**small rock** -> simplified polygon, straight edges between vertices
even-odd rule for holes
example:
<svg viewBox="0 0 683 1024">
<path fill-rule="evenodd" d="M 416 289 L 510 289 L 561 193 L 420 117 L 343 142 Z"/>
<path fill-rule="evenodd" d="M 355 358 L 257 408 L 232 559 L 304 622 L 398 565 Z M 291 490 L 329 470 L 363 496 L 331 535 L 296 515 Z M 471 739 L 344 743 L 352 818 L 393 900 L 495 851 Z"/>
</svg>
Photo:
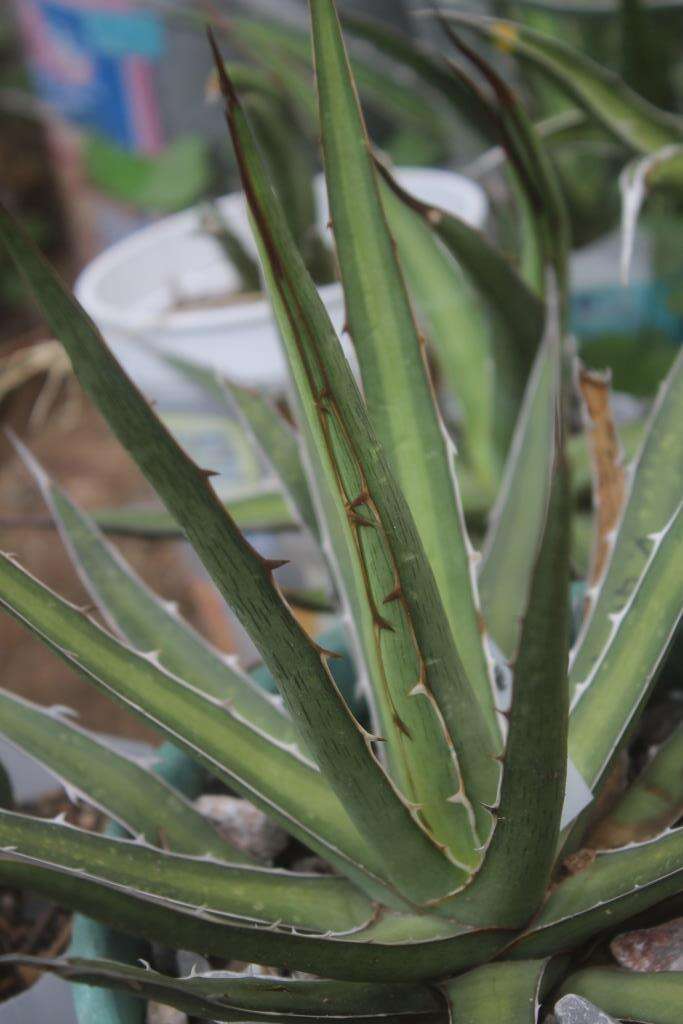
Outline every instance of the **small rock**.
<svg viewBox="0 0 683 1024">
<path fill-rule="evenodd" d="M 160 1004 L 151 1001 L 148 1005 L 146 1020 L 148 1024 L 188 1024 L 188 1017 L 182 1012 L 172 1007 Z"/>
<path fill-rule="evenodd" d="M 176 958 L 177 972 L 180 977 L 187 977 L 195 973 L 208 973 L 211 969 L 211 964 L 207 959 L 193 952 L 182 950 L 178 950 L 175 957 Z"/>
<path fill-rule="evenodd" d="M 199 812 L 213 821 L 221 835 L 240 849 L 265 862 L 270 862 L 285 849 L 289 841 L 288 834 L 279 826 L 273 822 L 261 811 L 247 801 L 238 798 L 222 795 L 203 795 L 194 802 Z"/>
<path fill-rule="evenodd" d="M 291 871 L 302 873 L 325 874 L 329 875 L 334 873 L 329 863 L 319 857 L 312 855 L 308 855 L 295 859 L 291 866 Z"/>
<path fill-rule="evenodd" d="M 568 994 L 560 999 L 555 1006 L 555 1013 L 557 1024 L 618 1024 L 613 1019 L 587 1000 L 582 997 L 572 994 Z"/>
<path fill-rule="evenodd" d="M 619 964 L 636 972 L 650 972 L 679 971 L 683 970 L 683 917 L 679 917 L 666 924 L 622 934 L 613 940 L 610 947 L 613 955 Z"/>
</svg>

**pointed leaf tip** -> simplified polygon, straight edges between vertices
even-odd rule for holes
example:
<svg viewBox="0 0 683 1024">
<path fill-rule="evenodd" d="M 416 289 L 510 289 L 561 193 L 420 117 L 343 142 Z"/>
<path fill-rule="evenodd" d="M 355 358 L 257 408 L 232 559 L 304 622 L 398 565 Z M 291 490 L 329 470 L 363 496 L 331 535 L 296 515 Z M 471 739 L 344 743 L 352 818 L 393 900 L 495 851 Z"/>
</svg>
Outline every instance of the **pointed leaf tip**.
<svg viewBox="0 0 683 1024">
<path fill-rule="evenodd" d="M 231 80 L 228 74 L 214 33 L 211 26 L 207 25 L 206 30 L 208 41 L 212 52 L 221 93 L 226 102 L 230 108 L 239 105 L 239 100 Z"/>
</svg>

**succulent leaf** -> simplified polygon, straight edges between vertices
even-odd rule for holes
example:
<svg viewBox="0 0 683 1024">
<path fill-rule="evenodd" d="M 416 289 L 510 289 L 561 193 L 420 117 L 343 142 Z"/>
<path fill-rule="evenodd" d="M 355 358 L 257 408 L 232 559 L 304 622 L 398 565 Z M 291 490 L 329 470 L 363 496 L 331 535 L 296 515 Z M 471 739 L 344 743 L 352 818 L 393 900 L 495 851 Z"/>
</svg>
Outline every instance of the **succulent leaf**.
<svg viewBox="0 0 683 1024">
<path fill-rule="evenodd" d="M 180 978 L 169 977 L 152 970 L 106 960 L 89 960 L 72 957 L 55 960 L 34 957 L 0 956 L 0 966 L 22 965 L 42 967 L 66 979 L 85 984 L 110 986 L 175 1007 L 196 1018 L 235 1022 L 258 1022 L 266 1018 L 276 1024 L 321 1024 L 328 1019 L 330 1006 L 340 1021 L 397 1024 L 406 1018 L 411 1022 L 434 1024 L 445 1019 L 445 1005 L 437 992 L 427 987 L 404 984 L 345 983 L 272 977 L 253 977 L 224 972 Z"/>
<path fill-rule="evenodd" d="M 484 862 L 474 882 L 455 899 L 454 909 L 459 919 L 521 928 L 539 908 L 550 880 L 560 826 L 566 778 L 568 702 L 566 692 L 569 611 L 568 604 L 569 564 L 569 487 L 564 445 L 564 421 L 560 382 L 562 356 L 560 323 L 549 323 L 547 343 L 553 378 L 551 389 L 554 404 L 552 461 L 546 465 L 544 523 L 530 577 L 528 602 L 521 627 L 519 647 L 513 666 L 512 695 L 501 792 L 496 825 Z"/>
<path fill-rule="evenodd" d="M 0 851 L 0 878 L 8 885 L 42 893 L 49 898 L 118 928 L 163 943 L 172 935 L 182 948 L 233 959 L 237 956 L 251 962 L 259 962 L 343 980 L 406 982 L 437 978 L 487 961 L 504 944 L 505 931 L 463 928 L 441 918 L 395 914 L 364 930 L 338 935 L 321 935 L 271 924 L 265 925 L 183 904 L 109 881 L 7 849 Z"/>
<path fill-rule="evenodd" d="M 515 959 L 549 955 L 571 949 L 600 933 L 618 927 L 623 921 L 683 891 L 683 829 L 677 829 L 653 840 L 612 852 L 598 853 L 588 865 L 553 888 L 540 912 L 526 931 L 506 951 L 506 956 Z"/>
<path fill-rule="evenodd" d="M 69 352 L 79 379 L 183 528 L 221 592 L 245 627 L 274 677 L 306 745 L 362 829 L 382 850 L 383 868 L 409 888 L 415 884 L 415 856 L 432 859 L 435 874 L 421 880 L 433 895 L 451 884 L 456 872 L 419 826 L 375 758 L 366 734 L 359 728 L 334 683 L 327 665 L 328 652 L 322 652 L 307 636 L 282 599 L 274 581 L 272 568 L 246 541 L 213 492 L 206 471 L 197 466 L 176 443 L 106 347 L 96 328 L 12 218 L 0 207 L 0 235 L 38 295 L 49 322 Z M 475 754 L 481 759 L 482 747 Z"/>
<path fill-rule="evenodd" d="M 156 895 L 183 905 L 203 908 L 215 914 L 315 932 L 348 932 L 360 929 L 373 919 L 373 904 L 348 881 L 338 876 L 300 873 L 219 861 L 209 849 L 203 855 L 191 857 L 162 851 L 141 841 L 110 838 L 73 827 L 0 810 L 0 849 L 12 848 L 10 852 L 25 859 L 52 865 L 74 874 L 81 872 L 131 891 Z"/>
<path fill-rule="evenodd" d="M 608 849 L 642 841 L 656 836 L 675 824 L 683 815 L 683 724 L 680 724 L 656 752 L 653 758 L 611 810 L 591 833 L 586 842 L 591 848 Z"/>
<path fill-rule="evenodd" d="M 411 298 L 415 305 L 418 324 L 426 339 L 429 351 L 434 352 L 450 392 L 457 398 L 461 413 L 462 438 L 458 440 L 456 473 L 465 462 L 484 494 L 494 494 L 500 467 L 496 447 L 493 355 L 489 314 L 466 273 L 445 249 L 425 219 L 400 198 L 383 178 L 380 183 L 382 199 Z M 481 672 L 481 642 L 477 631 L 471 630 L 472 655 L 468 650 L 464 632 L 461 627 L 459 644 L 463 662 L 474 685 L 481 679 L 490 687 L 488 680 Z"/>
<path fill-rule="evenodd" d="M 57 485 L 51 481 L 25 447 L 15 440 L 15 446 L 37 483 L 58 527 L 66 548 L 83 583 L 109 626 L 138 651 L 157 650 L 161 665 L 208 696 L 221 701 L 230 701 L 234 710 L 251 724 L 284 744 L 298 745 L 299 736 L 288 715 L 227 656 L 216 650 L 180 617 L 174 605 L 158 598 L 135 573 L 113 546 L 107 542 L 89 516 L 77 508 Z"/>
<path fill-rule="evenodd" d="M 617 1017 L 622 1021 L 646 1021 L 650 1024 L 676 1024 L 680 1019 L 680 1009 L 683 1002 L 683 971 L 647 973 L 637 973 L 610 967 L 594 967 L 581 970 L 573 974 L 563 983 L 560 993 L 574 993 L 587 999 L 608 1013 Z"/>
<path fill-rule="evenodd" d="M 251 726 L 221 700 L 212 699 L 163 670 L 155 658 L 134 651 L 119 642 L 8 559 L 0 557 L 0 603 L 91 682 L 145 720 L 227 784 L 281 822 L 283 827 L 331 860 L 364 877 L 363 861 L 376 863 L 343 808 L 313 765 Z M 372 868 L 366 880 L 374 890 L 375 884 Z M 355 851 L 349 855 L 342 852 L 347 846 Z"/>
<path fill-rule="evenodd" d="M 369 415 L 403 491 L 434 575 L 451 629 L 478 635 L 476 609 L 471 589 L 470 552 L 460 516 L 451 453 L 435 402 L 422 347 L 381 201 L 368 141 L 334 7 L 328 3 L 313 3 L 311 13 L 324 154 L 330 206 L 347 306 L 348 325 L 359 360 Z M 494 803 L 498 777 L 493 760 L 474 759 L 475 751 L 497 753 L 490 689 L 485 680 L 475 692 L 490 708 L 485 721 L 471 697 L 472 688 L 456 651 L 436 642 L 439 623 L 432 610 L 428 625 L 419 608 L 410 610 L 426 678 L 417 677 L 433 695 L 457 751 L 467 796 L 475 802 Z M 380 721 L 390 747 L 402 741 L 380 710 Z M 456 688 L 459 696 L 458 723 L 445 700 Z M 355 257 L 357 246 L 366 254 L 362 273 Z M 442 543 L 444 529 L 451 539 L 448 549 Z M 485 834 L 487 823 L 478 815 Z M 403 590 L 410 603 L 408 587 Z"/>
<path fill-rule="evenodd" d="M 546 337 L 540 348 L 530 377 L 509 453 L 498 497 L 491 514 L 480 567 L 479 582 L 486 625 L 503 654 L 509 658 L 515 654 L 519 640 L 519 620 L 529 586 L 529 574 L 541 529 L 547 497 L 547 468 L 553 455 L 556 400 L 555 378 L 550 335 Z"/>
<path fill-rule="evenodd" d="M 629 471 L 630 481 L 627 489 L 626 504 L 614 541 L 606 571 L 597 592 L 591 596 L 591 608 L 574 648 L 570 668 L 570 685 L 573 693 L 590 676 L 603 653 L 613 631 L 613 616 L 619 613 L 629 601 L 647 563 L 652 547 L 646 538 L 662 529 L 674 513 L 681 497 L 680 481 L 683 474 L 683 439 L 680 424 L 683 413 L 683 353 L 680 353 L 659 393 L 650 415 L 638 455 Z"/>
<path fill-rule="evenodd" d="M 385 676 L 397 714 L 391 724 L 402 756 L 415 768 L 415 790 L 407 794 L 411 801 L 424 807 L 421 826 L 436 830 L 446 824 L 449 841 L 458 842 L 457 856 L 472 855 L 473 845 L 467 803 L 447 800 L 458 791 L 455 755 L 437 703 L 446 684 L 446 671 L 457 658 L 430 571 L 404 501 L 373 434 L 358 391 L 338 341 L 312 283 L 298 261 L 281 214 L 267 184 L 239 105 L 226 82 L 229 122 L 238 153 L 268 281 L 301 405 L 300 419 L 313 439 L 309 449 L 318 487 L 327 487 L 328 515 L 346 546 L 335 554 L 353 567 L 356 588 L 350 594 L 352 608 L 361 610 L 372 633 L 374 648 L 365 648 L 381 662 L 391 657 L 395 672 Z M 460 714 L 472 717 L 470 749 L 485 772 L 479 783 L 486 786 L 497 766 L 485 757 L 486 744 L 480 712 L 469 689 L 457 684 L 451 668 L 448 674 L 449 699 L 461 700 Z M 452 868 L 446 873 L 436 860 L 434 877 L 421 879 L 418 884 L 431 890 L 428 899 L 454 889 L 463 876 Z M 416 756 L 429 736 L 443 755 L 421 765 Z M 404 851 L 406 885 L 416 886 L 407 845 Z M 476 750 L 474 736 L 482 738 Z"/>
<path fill-rule="evenodd" d="M 680 142 L 683 137 L 683 123 L 680 118 L 656 108 L 630 89 L 617 75 L 557 39 L 515 22 L 485 17 L 467 12 L 449 11 L 444 15 L 449 21 L 472 30 L 505 52 L 514 54 L 544 73 L 560 86 L 581 106 L 619 140 L 637 152 L 648 153 L 667 145 Z"/>
<path fill-rule="evenodd" d="M 680 570 L 683 553 L 683 503 L 659 531 L 644 538 L 644 547 L 649 548 L 645 566 L 637 583 L 620 610 L 611 615 L 611 631 L 602 654 L 584 683 L 576 689 L 570 717 L 569 742 L 570 756 L 588 784 L 596 792 L 618 751 L 626 741 L 656 678 L 657 670 L 667 650 L 681 616 L 683 587 Z"/>
<path fill-rule="evenodd" d="M 450 1005 L 450 1018 L 453 1024 L 489 1024 L 494 1021 L 498 1024 L 537 1024 L 540 1004 L 546 992 L 557 976 L 557 966 L 546 960 L 532 960 L 488 964 L 473 970 L 446 985 L 445 989 Z"/>
<path fill-rule="evenodd" d="M 54 709 L 43 708 L 7 691 L 0 690 L 0 705 L 3 735 L 13 744 L 42 762 L 66 787 L 69 793 L 80 795 L 124 826 L 128 832 L 152 845 L 165 846 L 178 852 L 192 854 L 209 853 L 218 859 L 248 863 L 253 859 L 222 839 L 207 820 L 160 778 L 141 764 L 119 754 Z"/>
<path fill-rule="evenodd" d="M 299 524 L 293 517 L 287 499 L 280 488 L 260 483 L 256 486 L 250 486 L 225 503 L 228 511 L 238 527 L 246 533 L 275 533 L 298 530 Z M 93 520 L 106 534 L 139 536 L 154 538 L 170 538 L 182 536 L 182 531 L 177 521 L 164 506 L 124 505 L 119 507 L 98 509 L 91 513 Z"/>
</svg>

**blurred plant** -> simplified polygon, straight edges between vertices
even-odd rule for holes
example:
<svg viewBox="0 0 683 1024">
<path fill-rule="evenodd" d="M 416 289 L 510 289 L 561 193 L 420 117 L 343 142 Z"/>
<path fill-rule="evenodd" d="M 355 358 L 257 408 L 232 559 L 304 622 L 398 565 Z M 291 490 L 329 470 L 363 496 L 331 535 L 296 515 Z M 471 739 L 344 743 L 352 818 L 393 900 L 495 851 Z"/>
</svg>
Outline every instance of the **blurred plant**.
<svg viewBox="0 0 683 1024">
<path fill-rule="evenodd" d="M 647 790 L 618 814 L 636 841 L 608 853 L 583 845 L 607 811 L 601 797 L 638 725 L 681 613 L 683 357 L 679 358 L 656 402 L 625 493 L 604 381 L 592 380 L 602 397 L 589 405 L 596 501 L 595 558 L 574 647 L 569 646 L 570 509 L 565 448 L 572 379 L 566 324 L 568 238 L 561 196 L 551 166 L 523 109 L 491 69 L 456 38 L 460 50 L 486 78 L 491 96 L 460 80 L 486 120 L 502 132 L 518 181 L 525 245 L 522 278 L 489 243 L 440 210 L 405 194 L 372 158 L 333 0 L 313 0 L 310 5 L 326 177 L 349 326 L 360 365 L 361 393 L 301 255 L 235 89 L 213 43 L 222 94 L 258 249 L 296 394 L 296 429 L 261 396 L 231 386 L 230 394 L 283 483 L 289 508 L 328 557 L 370 717 L 361 723 L 329 672 L 332 650 L 309 638 L 292 615 L 274 577 L 282 562 L 265 559 L 248 543 L 211 488 L 210 477 L 174 440 L 22 230 L 5 212 L 0 213 L 0 235 L 28 279 L 81 382 L 190 540 L 221 593 L 254 641 L 284 700 L 276 704 L 232 661 L 220 656 L 148 589 L 18 443 L 61 529 L 79 572 L 110 628 L 103 629 L 5 556 L 0 561 L 0 599 L 7 610 L 98 688 L 142 717 L 225 785 L 251 800 L 332 868 L 327 875 L 263 866 L 224 839 L 180 794 L 188 790 L 113 752 L 60 714 L 2 692 L 2 731 L 136 838 L 105 836 L 0 810 L 0 879 L 35 890 L 144 940 L 284 969 L 282 978 L 208 970 L 182 978 L 115 959 L 3 957 L 4 965 L 30 962 L 73 980 L 162 1001 L 204 1020 L 302 1022 L 307 1021 L 536 1022 L 558 995 L 574 991 L 619 1015 L 625 1003 L 651 1024 L 676 1024 L 683 987 L 683 974 L 629 973 L 601 965 L 602 941 L 683 891 L 683 829 L 670 828 L 679 818 L 681 777 L 664 754 L 653 771 L 669 799 L 665 811 Z M 398 210 L 420 248 L 422 310 L 462 287 L 436 258 L 455 250 L 496 309 L 508 312 L 507 341 L 527 374 L 511 405 L 520 409 L 479 567 L 462 518 L 456 456 L 437 408 L 427 359 L 390 231 Z"/>
</svg>

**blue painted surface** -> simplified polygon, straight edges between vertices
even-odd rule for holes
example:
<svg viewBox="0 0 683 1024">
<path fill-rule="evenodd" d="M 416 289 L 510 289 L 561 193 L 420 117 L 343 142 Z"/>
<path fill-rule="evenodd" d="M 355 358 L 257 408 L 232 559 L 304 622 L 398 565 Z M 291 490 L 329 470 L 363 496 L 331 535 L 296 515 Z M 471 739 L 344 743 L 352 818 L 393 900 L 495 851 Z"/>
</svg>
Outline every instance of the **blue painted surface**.
<svg viewBox="0 0 683 1024">
<path fill-rule="evenodd" d="M 45 102 L 67 120 L 82 127 L 94 130 L 125 148 L 136 149 L 143 145 L 133 113 L 135 97 L 131 82 L 129 61 L 133 58 L 147 62 L 150 66 L 162 56 L 164 47 L 164 30 L 161 21 L 151 13 L 112 7 L 104 0 L 96 6 L 68 0 L 26 0 L 26 7 L 21 9 L 21 20 L 29 65 L 37 92 Z M 154 105 L 155 97 L 148 92 L 147 101 Z"/>
</svg>

